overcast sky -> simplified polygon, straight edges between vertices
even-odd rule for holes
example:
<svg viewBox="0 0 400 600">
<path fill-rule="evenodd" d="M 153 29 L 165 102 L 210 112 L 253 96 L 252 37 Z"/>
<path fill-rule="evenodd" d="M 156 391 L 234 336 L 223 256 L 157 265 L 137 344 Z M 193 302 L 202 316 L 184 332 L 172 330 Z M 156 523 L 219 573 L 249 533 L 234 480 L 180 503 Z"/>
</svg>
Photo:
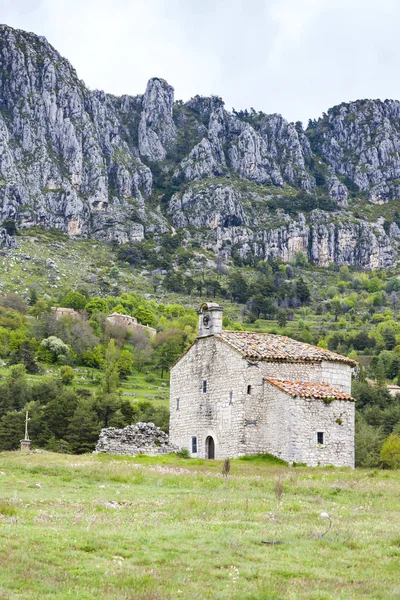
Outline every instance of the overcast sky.
<svg viewBox="0 0 400 600">
<path fill-rule="evenodd" d="M 117 95 L 143 93 L 148 79 L 154 76 L 165 78 L 175 89 L 175 98 L 186 100 L 195 94 L 206 95 L 215 94 L 224 98 L 228 110 L 254 107 L 267 113 L 278 112 L 291 121 L 314 119 L 334 104 L 360 98 L 400 98 L 400 46 L 399 42 L 400 0 L 0 0 L 0 22 L 46 36 L 52 45 L 73 64 L 79 75 L 91 89 L 101 89 Z"/>
</svg>

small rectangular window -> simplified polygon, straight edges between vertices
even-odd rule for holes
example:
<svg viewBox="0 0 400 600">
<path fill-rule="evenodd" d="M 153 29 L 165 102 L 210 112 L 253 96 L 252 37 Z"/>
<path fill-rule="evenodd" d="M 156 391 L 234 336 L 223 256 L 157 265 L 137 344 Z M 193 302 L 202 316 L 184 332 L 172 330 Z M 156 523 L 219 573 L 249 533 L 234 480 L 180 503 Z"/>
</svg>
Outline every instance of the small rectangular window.
<svg viewBox="0 0 400 600">
<path fill-rule="evenodd" d="M 232 405 L 233 403 L 233 391 L 230 391 L 229 394 L 229 405 Z"/>
<path fill-rule="evenodd" d="M 178 397 L 176 400 L 176 410 L 178 411 L 180 408 L 180 400 Z"/>
<path fill-rule="evenodd" d="M 325 444 L 324 443 L 324 432 L 317 432 L 317 443 L 321 445 Z"/>
<path fill-rule="evenodd" d="M 202 383 L 202 392 L 203 394 L 207 393 L 207 380 L 203 380 Z"/>
<path fill-rule="evenodd" d="M 198 437 L 194 436 L 192 438 L 192 454 L 196 454 L 197 452 L 197 438 Z"/>
</svg>

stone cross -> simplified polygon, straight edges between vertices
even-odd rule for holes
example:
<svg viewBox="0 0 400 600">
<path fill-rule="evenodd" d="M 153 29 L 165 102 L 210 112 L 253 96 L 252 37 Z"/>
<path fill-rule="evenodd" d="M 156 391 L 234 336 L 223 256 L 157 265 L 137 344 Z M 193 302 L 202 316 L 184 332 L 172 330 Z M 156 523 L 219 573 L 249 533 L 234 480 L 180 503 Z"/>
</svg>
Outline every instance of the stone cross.
<svg viewBox="0 0 400 600">
<path fill-rule="evenodd" d="M 25 427 L 25 438 L 22 440 L 20 440 L 21 447 L 21 451 L 29 451 L 31 442 L 29 438 L 28 429 L 29 414 L 27 410 L 26 412 Z"/>
</svg>

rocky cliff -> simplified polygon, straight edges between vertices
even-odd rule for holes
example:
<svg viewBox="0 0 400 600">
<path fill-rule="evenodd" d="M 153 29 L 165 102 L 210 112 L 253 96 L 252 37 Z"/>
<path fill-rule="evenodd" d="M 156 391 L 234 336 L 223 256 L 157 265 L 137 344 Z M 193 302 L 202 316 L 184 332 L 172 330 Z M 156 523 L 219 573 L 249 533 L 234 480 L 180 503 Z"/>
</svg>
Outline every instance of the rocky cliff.
<svg viewBox="0 0 400 600">
<path fill-rule="evenodd" d="M 228 257 L 234 249 L 244 257 L 252 253 L 262 258 L 273 256 L 289 261 L 299 249 L 320 266 L 332 262 L 372 268 L 392 265 L 396 258 L 399 218 L 394 203 L 400 194 L 400 103 L 396 101 L 360 101 L 334 107 L 304 131 L 301 123 L 291 124 L 281 116 L 246 111 L 228 112 L 219 97 L 195 97 L 185 103 L 174 99 L 174 89 L 161 78 L 150 79 L 143 95 L 117 97 L 98 91 L 90 91 L 78 77 L 72 66 L 43 38 L 2 25 L 0 29 L 0 223 L 13 218 L 20 228 L 36 226 L 59 229 L 73 236 L 92 236 L 98 239 L 130 244 L 172 228 L 185 228 L 187 238 L 194 237 L 214 250 L 223 250 Z M 370 212 L 373 204 L 387 204 L 383 213 Z M 13 243 L 2 234 L 2 245 Z"/>
</svg>

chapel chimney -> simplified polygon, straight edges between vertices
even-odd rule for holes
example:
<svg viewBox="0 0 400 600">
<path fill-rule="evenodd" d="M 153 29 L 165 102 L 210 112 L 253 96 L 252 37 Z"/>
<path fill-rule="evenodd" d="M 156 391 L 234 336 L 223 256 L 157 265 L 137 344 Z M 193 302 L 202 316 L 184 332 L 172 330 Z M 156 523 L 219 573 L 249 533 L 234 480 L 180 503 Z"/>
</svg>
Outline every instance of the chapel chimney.
<svg viewBox="0 0 400 600">
<path fill-rule="evenodd" d="M 215 303 L 203 303 L 198 311 L 199 317 L 199 331 L 198 336 L 202 337 L 219 333 L 222 331 L 222 317 L 223 311 L 222 307 Z"/>
</svg>

